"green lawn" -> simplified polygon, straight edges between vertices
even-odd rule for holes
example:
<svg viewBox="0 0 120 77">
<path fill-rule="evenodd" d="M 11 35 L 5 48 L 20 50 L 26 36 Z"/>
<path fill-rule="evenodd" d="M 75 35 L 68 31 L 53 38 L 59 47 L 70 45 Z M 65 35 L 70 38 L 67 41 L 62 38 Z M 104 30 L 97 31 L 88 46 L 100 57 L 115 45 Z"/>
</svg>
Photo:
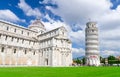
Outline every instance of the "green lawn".
<svg viewBox="0 0 120 77">
<path fill-rule="evenodd" d="M 0 77 L 120 77 L 120 67 L 0 67 Z"/>
</svg>

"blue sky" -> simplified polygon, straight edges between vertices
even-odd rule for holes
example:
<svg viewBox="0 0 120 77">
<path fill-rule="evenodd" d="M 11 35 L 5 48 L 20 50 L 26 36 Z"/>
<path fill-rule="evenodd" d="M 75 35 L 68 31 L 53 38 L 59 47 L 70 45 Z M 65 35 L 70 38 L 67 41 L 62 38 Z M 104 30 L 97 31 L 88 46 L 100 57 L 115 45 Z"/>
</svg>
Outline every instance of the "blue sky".
<svg viewBox="0 0 120 77">
<path fill-rule="evenodd" d="M 97 22 L 97 25 L 99 29 L 100 50 L 100 52 L 102 56 L 115 55 L 117 56 L 120 55 L 120 44 L 117 42 L 120 42 L 119 37 L 120 39 L 120 34 L 118 34 L 120 31 L 119 32 L 120 26 L 120 0 L 0 0 L 0 19 L 4 20 L 21 25 L 26 27 L 29 26 L 32 21 L 39 17 L 48 30 L 50 30 L 56 28 L 60 26 L 64 26 L 67 28 L 69 37 L 72 41 L 73 57 L 83 56 L 85 51 L 84 49 L 85 47 L 84 42 L 85 44 L 85 35 L 84 37 L 85 32 L 84 31 L 86 23 L 90 19 Z"/>
</svg>

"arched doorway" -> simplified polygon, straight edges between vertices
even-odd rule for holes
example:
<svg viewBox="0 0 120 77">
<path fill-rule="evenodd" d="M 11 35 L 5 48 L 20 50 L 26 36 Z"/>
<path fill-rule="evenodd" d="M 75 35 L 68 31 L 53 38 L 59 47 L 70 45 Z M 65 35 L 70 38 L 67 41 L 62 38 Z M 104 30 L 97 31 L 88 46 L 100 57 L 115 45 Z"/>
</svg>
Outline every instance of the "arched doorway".
<svg viewBox="0 0 120 77">
<path fill-rule="evenodd" d="M 48 58 L 46 58 L 45 61 L 45 65 L 48 66 Z"/>
</svg>

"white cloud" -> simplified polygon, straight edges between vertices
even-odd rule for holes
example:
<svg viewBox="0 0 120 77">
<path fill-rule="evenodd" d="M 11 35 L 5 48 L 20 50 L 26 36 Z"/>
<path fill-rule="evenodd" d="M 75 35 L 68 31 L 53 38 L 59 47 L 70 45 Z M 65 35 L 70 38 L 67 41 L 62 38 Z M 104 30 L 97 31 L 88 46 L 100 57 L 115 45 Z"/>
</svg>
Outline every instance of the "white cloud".
<svg viewBox="0 0 120 77">
<path fill-rule="evenodd" d="M 45 26 L 47 30 L 48 31 L 59 27 L 64 26 L 64 23 L 57 21 L 58 22 L 53 22 L 51 23 L 47 22 L 43 22 L 43 23 Z"/>
<path fill-rule="evenodd" d="M 109 30 L 118 28 L 120 24 L 119 19 L 120 21 L 120 13 L 119 15 L 120 11 L 120 4 L 116 9 L 112 10 L 111 10 L 107 13 L 102 15 L 102 16 L 99 17 L 98 22 L 98 24 L 99 22 L 101 26 L 99 27 L 103 30 Z"/>
<path fill-rule="evenodd" d="M 120 13 L 119 15 L 120 11 L 120 5 L 114 10 L 110 10 L 112 11 L 103 17 L 99 19 L 100 26 L 100 30 L 99 34 L 100 34 L 101 49 L 104 48 L 105 49 L 109 49 L 107 50 L 111 49 L 111 50 L 115 49 L 119 51 L 120 46 L 119 41 L 120 43 L 120 33 L 119 35 L 120 31 L 120 21 L 119 23 L 120 17 Z"/>
<path fill-rule="evenodd" d="M 31 16 L 40 17 L 41 15 L 41 14 L 38 8 L 36 8 L 32 9 L 31 6 L 28 5 L 25 1 L 26 0 L 20 0 L 20 3 L 18 3 L 18 7 L 23 10 L 23 11 L 27 16 Z"/>
<path fill-rule="evenodd" d="M 15 22 L 20 21 L 21 22 L 25 22 L 25 20 L 21 19 L 20 19 L 10 10 L 6 9 L 4 10 L 0 10 L 0 19 L 7 20 L 8 21 Z"/>
<path fill-rule="evenodd" d="M 104 57 L 107 57 L 111 55 L 118 56 L 120 55 L 120 52 L 118 51 L 105 50 L 103 52 L 102 50 L 100 54 Z"/>
<path fill-rule="evenodd" d="M 72 41 L 73 42 L 77 44 L 81 44 L 79 46 L 84 44 L 85 40 L 85 34 L 84 30 L 79 30 L 76 32 L 73 31 L 69 32 L 69 35 Z"/>
<path fill-rule="evenodd" d="M 97 0 L 69 0 L 71 1 L 63 0 L 51 0 L 51 2 L 56 3 L 58 5 L 58 9 L 51 8 L 51 11 L 56 14 L 62 17 L 62 18 L 65 22 L 72 23 L 79 23 L 81 24 L 86 22 L 89 18 L 93 19 L 101 16 L 105 13 L 107 13 L 105 12 L 110 10 L 109 8 L 113 5 L 108 1 L 110 0 L 99 0 L 101 1 Z M 72 3 L 72 7 L 71 5 Z"/>
<path fill-rule="evenodd" d="M 85 50 L 82 48 L 72 48 L 73 57 L 75 58 L 78 57 L 86 55 L 85 54 Z"/>
<path fill-rule="evenodd" d="M 70 26 L 65 23 L 66 22 L 56 21 L 50 18 L 48 14 L 46 14 L 46 16 L 44 18 L 48 19 L 49 22 L 43 22 L 45 21 L 42 22 L 45 26 L 47 30 L 47 31 L 57 28 L 61 26 L 64 26 L 68 31 L 69 33 L 71 30 Z"/>
</svg>

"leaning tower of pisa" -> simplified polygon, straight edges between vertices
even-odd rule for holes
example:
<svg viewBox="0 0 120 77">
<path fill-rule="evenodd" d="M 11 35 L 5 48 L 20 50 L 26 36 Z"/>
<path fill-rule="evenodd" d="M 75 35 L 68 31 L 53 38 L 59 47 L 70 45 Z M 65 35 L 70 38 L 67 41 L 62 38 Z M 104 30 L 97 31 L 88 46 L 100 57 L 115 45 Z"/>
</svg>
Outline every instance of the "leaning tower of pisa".
<svg viewBox="0 0 120 77">
<path fill-rule="evenodd" d="M 101 65 L 100 64 L 99 49 L 99 45 L 98 36 L 98 28 L 96 26 L 96 22 L 88 22 L 86 25 L 85 33 L 86 31 L 85 35 L 86 37 L 85 41 L 86 39 L 86 53 L 85 51 L 86 59 L 86 65 L 90 65 L 93 66 L 91 65 L 97 66 Z"/>
</svg>

